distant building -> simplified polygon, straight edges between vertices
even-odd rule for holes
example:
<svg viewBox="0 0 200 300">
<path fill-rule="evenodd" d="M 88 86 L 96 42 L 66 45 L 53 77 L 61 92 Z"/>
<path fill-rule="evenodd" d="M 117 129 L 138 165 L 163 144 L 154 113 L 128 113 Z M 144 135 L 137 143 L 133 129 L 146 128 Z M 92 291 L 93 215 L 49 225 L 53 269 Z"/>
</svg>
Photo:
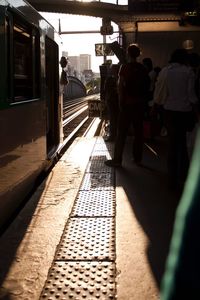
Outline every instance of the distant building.
<svg viewBox="0 0 200 300">
<path fill-rule="evenodd" d="M 71 68 L 71 72 L 75 72 L 74 71 L 78 74 L 82 73 L 85 70 L 90 70 L 91 68 L 91 55 L 87 54 L 81 54 L 78 56 L 68 56 L 70 68 Z M 71 75 L 73 75 L 72 73 Z"/>
<path fill-rule="evenodd" d="M 68 57 L 68 52 L 66 51 L 62 51 L 62 56 Z"/>
<path fill-rule="evenodd" d="M 70 71 L 70 75 L 72 75 L 73 77 L 75 71 L 75 73 L 80 73 L 80 57 L 78 56 L 68 56 L 69 64 Z"/>
<path fill-rule="evenodd" d="M 80 54 L 80 71 L 83 72 L 85 70 L 90 70 L 91 68 L 91 55 L 87 54 Z"/>
</svg>

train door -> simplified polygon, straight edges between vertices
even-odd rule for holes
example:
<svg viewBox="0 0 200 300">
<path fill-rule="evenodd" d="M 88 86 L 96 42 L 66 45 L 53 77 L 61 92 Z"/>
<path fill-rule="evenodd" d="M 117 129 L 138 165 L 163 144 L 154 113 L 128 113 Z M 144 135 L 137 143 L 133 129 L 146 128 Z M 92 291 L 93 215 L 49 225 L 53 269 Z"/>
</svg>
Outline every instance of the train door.
<svg viewBox="0 0 200 300">
<path fill-rule="evenodd" d="M 59 144 L 59 122 L 58 118 L 59 100 L 59 76 L 58 53 L 58 45 L 54 41 L 47 37 L 45 42 L 46 46 L 45 54 L 46 60 L 45 62 L 46 66 L 46 85 L 47 89 L 46 93 L 47 101 L 47 153 L 50 154 L 53 150 L 55 146 Z"/>
</svg>

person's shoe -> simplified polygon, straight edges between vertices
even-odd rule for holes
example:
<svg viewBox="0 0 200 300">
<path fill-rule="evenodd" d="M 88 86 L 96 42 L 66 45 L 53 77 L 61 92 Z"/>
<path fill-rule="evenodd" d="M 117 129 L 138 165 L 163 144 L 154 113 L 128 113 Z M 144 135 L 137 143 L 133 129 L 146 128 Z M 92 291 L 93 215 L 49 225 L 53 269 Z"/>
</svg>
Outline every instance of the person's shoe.
<svg viewBox="0 0 200 300">
<path fill-rule="evenodd" d="M 121 167 L 122 166 L 121 162 L 118 162 L 113 159 L 109 159 L 111 160 L 108 160 L 104 162 L 105 164 L 106 165 L 110 167 Z"/>
</svg>

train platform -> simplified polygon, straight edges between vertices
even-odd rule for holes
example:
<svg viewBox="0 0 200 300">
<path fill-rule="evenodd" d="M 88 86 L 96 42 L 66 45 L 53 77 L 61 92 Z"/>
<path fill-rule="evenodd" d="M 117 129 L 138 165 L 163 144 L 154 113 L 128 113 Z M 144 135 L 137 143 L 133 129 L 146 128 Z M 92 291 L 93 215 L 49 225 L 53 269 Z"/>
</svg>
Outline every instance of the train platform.
<svg viewBox="0 0 200 300">
<path fill-rule="evenodd" d="M 91 299 L 148 300 L 159 299 L 159 290 L 172 231 L 175 211 L 179 200 L 180 194 L 170 191 L 167 186 L 166 163 L 166 137 L 158 137 L 153 141 L 145 143 L 144 156 L 141 167 L 136 165 L 131 161 L 131 154 L 130 150 L 132 137 L 128 137 L 126 144 L 122 168 L 113 169 L 105 166 L 104 161 L 112 156 L 113 144 L 105 141 L 101 135 L 96 137 L 78 138 L 64 154 L 13 222 L 0 238 L 0 278 L 1 284 L 0 299 L 28 300 L 51 299 Z"/>
</svg>

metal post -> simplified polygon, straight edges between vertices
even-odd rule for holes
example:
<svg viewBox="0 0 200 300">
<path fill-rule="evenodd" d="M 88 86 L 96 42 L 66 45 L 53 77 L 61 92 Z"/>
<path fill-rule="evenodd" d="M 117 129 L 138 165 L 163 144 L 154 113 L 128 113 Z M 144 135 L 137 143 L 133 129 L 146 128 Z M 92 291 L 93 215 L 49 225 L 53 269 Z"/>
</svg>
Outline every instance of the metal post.
<svg viewBox="0 0 200 300">
<path fill-rule="evenodd" d="M 137 43 L 138 37 L 138 22 L 137 21 L 133 24 L 135 25 L 134 28 L 134 37 L 135 43 Z"/>
<path fill-rule="evenodd" d="M 106 35 L 103 35 L 103 44 L 106 44 Z M 104 56 L 104 65 L 106 63 L 107 57 L 105 53 L 104 54 L 103 58 Z"/>
</svg>

